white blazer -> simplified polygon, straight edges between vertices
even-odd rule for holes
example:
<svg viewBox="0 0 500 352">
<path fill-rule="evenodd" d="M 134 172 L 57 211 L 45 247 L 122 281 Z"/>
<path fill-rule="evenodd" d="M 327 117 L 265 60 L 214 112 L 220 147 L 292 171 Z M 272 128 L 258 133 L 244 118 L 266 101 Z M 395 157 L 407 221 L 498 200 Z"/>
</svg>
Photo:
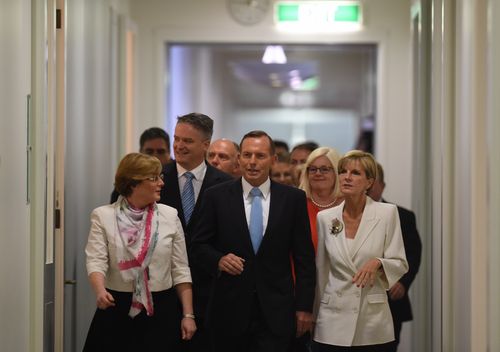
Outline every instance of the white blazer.
<svg viewBox="0 0 500 352">
<path fill-rule="evenodd" d="M 382 344 L 394 340 L 393 324 L 386 291 L 395 284 L 408 269 L 397 208 L 395 205 L 376 202 L 367 196 L 365 208 L 356 234 L 351 246 L 347 246 L 345 235 L 345 225 L 338 234 L 332 234 L 332 220 L 337 219 L 344 225 L 342 216 L 344 202 L 336 207 L 319 212 L 317 217 L 318 243 L 316 262 L 317 268 L 317 287 L 314 313 L 316 322 L 314 340 L 321 343 L 340 346 L 348 346 Z M 377 258 L 382 262 L 383 268 L 372 287 L 359 288 L 351 281 L 356 272 L 371 258 Z"/>
<path fill-rule="evenodd" d="M 177 210 L 163 204 L 157 204 L 159 212 L 158 240 L 149 265 L 149 284 L 152 292 L 162 291 L 184 282 L 192 282 L 188 260 L 184 235 L 181 223 L 177 215 Z M 121 276 L 117 261 L 117 249 L 116 244 L 118 233 L 118 228 L 115 211 L 119 205 L 119 201 L 112 204 L 102 206 L 94 209 L 91 215 L 91 225 L 86 250 L 86 265 L 89 276 L 92 272 L 101 272 L 105 277 L 105 286 L 109 289 L 124 292 L 133 292 L 133 282 L 125 282 Z"/>
</svg>

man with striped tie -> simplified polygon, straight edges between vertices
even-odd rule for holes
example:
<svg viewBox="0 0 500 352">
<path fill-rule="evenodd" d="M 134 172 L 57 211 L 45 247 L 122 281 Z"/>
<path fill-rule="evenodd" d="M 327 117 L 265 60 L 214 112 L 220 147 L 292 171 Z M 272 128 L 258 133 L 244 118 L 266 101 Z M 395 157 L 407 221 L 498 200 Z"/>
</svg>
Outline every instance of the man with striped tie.
<svg viewBox="0 0 500 352">
<path fill-rule="evenodd" d="M 206 115 L 198 113 L 192 113 L 178 117 L 174 135 L 173 146 L 175 161 L 165 166 L 163 170 L 165 184 L 161 192 L 161 198 L 160 202 L 176 208 L 184 231 L 193 282 L 193 294 L 194 308 L 198 329 L 192 340 L 183 344 L 183 351 L 195 352 L 205 351 L 208 343 L 203 327 L 206 307 L 209 293 L 210 277 L 193 265 L 190 253 L 190 246 L 192 233 L 200 216 L 200 202 L 206 189 L 219 183 L 232 179 L 230 176 L 208 164 L 205 160 L 205 156 L 210 143 L 213 131 L 213 120 Z M 189 313 L 188 318 L 193 317 Z"/>
<path fill-rule="evenodd" d="M 207 321 L 214 351 L 263 352 L 286 352 L 294 335 L 300 336 L 312 326 L 312 308 L 315 286 L 315 257 L 310 232 L 305 193 L 299 189 L 270 181 L 269 174 L 272 166 L 276 159 L 273 141 L 264 131 L 252 131 L 245 135 L 240 144 L 240 161 L 243 177 L 212 187 L 205 193 L 201 208 L 201 217 L 192 239 L 192 255 L 195 264 L 205 269 L 214 278 L 207 315 Z M 290 257 L 293 261 L 296 279 L 294 284 Z"/>
</svg>

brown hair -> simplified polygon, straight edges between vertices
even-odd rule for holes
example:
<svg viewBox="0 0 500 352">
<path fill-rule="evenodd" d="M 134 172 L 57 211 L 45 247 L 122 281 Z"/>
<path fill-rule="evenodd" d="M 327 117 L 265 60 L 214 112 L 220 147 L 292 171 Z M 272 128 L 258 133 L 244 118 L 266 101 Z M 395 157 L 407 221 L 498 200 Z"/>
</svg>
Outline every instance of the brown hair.
<svg viewBox="0 0 500 352">
<path fill-rule="evenodd" d="M 275 147 L 273 139 L 265 132 L 260 130 L 253 130 L 244 135 L 240 143 L 240 150 L 245 139 L 252 138 L 260 138 L 265 137 L 269 140 L 270 146 L 270 152 L 271 156 L 275 155 Z"/>
<path fill-rule="evenodd" d="M 129 196 L 132 192 L 133 187 L 149 177 L 157 176 L 161 173 L 162 167 L 160 161 L 156 157 L 140 153 L 129 153 L 119 163 L 115 176 L 115 188 L 119 194 L 125 197 Z"/>
</svg>

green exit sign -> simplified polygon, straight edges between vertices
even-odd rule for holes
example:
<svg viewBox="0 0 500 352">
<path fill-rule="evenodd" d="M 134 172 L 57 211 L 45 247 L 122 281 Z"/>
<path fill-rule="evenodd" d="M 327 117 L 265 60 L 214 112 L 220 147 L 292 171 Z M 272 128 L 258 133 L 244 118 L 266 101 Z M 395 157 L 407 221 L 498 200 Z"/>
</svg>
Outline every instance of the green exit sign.
<svg viewBox="0 0 500 352">
<path fill-rule="evenodd" d="M 360 28 L 362 23 L 362 14 L 361 3 L 354 1 L 301 1 L 294 2 L 286 1 L 277 1 L 275 8 L 275 18 L 278 25 L 291 26 L 311 26 L 319 28 L 326 28 L 345 27 Z"/>
</svg>

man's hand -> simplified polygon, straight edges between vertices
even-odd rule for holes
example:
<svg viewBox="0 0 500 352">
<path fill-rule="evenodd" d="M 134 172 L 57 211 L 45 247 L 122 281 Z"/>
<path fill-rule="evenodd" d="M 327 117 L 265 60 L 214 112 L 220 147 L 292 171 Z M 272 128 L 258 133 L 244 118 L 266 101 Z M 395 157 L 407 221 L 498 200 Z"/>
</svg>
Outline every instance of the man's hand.
<svg viewBox="0 0 500 352">
<path fill-rule="evenodd" d="M 297 311 L 296 314 L 296 323 L 297 327 L 296 336 L 298 337 L 302 336 L 305 332 L 309 331 L 312 332 L 313 322 L 313 320 L 312 313 L 308 312 L 301 311 Z"/>
<path fill-rule="evenodd" d="M 389 292 L 389 296 L 391 300 L 397 300 L 402 299 L 406 291 L 404 285 L 400 282 L 399 281 L 393 285 L 390 289 Z"/>
<path fill-rule="evenodd" d="M 219 260 L 218 267 L 220 271 L 223 271 L 231 275 L 239 275 L 243 272 L 244 268 L 244 264 L 245 260 L 242 258 L 235 255 L 231 253 L 228 254 L 224 256 Z"/>
</svg>

